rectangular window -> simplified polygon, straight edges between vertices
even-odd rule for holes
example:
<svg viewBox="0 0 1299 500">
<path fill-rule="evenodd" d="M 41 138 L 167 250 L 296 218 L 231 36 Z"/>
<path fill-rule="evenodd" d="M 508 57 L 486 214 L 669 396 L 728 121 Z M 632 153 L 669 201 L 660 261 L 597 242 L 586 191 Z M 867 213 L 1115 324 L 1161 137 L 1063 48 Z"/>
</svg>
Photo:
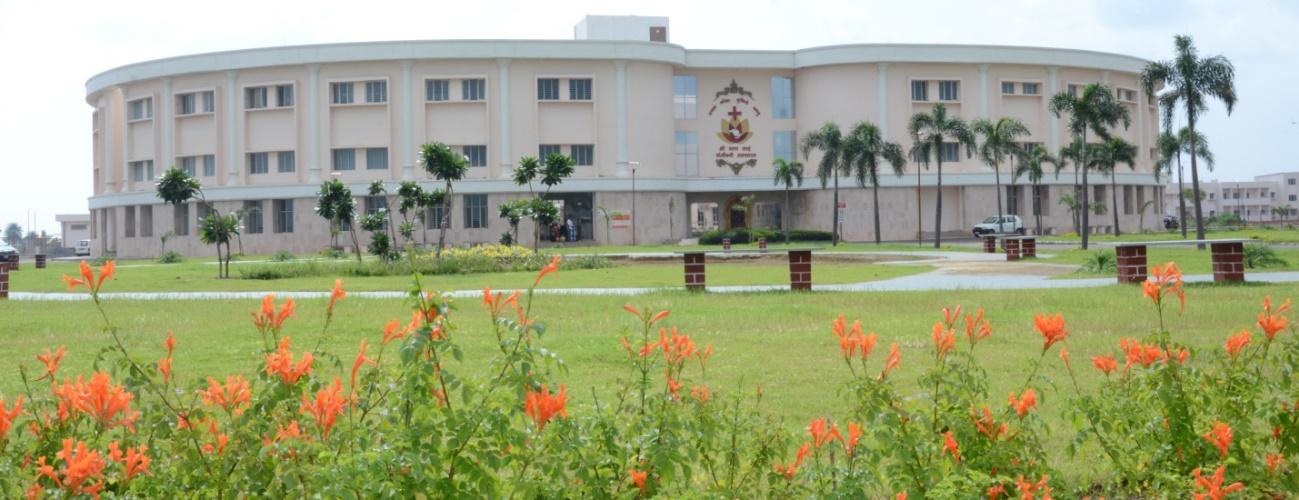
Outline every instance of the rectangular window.
<svg viewBox="0 0 1299 500">
<path fill-rule="evenodd" d="M 465 221 L 464 228 L 487 228 L 487 194 L 477 194 L 475 195 L 464 195 L 463 197 L 465 208 Z"/>
<path fill-rule="evenodd" d="M 430 79 L 425 81 L 425 97 L 426 101 L 449 101 L 449 80 L 441 79 Z"/>
<path fill-rule="evenodd" d="M 197 176 L 197 157 L 191 156 L 189 157 L 179 157 L 180 169 L 190 176 Z"/>
<path fill-rule="evenodd" d="M 143 120 L 152 118 L 152 98 L 143 98 L 128 102 L 128 120 Z"/>
<path fill-rule="evenodd" d="M 189 115 L 197 112 L 197 103 L 196 94 L 190 93 L 177 96 L 177 115 Z"/>
<path fill-rule="evenodd" d="M 777 131 L 773 133 L 773 158 L 782 158 L 789 162 L 795 159 L 795 131 Z"/>
<path fill-rule="evenodd" d="M 959 100 L 959 81 L 939 81 L 939 100 L 944 101 L 955 101 Z"/>
<path fill-rule="evenodd" d="M 367 103 L 383 103 L 387 102 L 387 81 L 369 81 L 365 83 L 365 98 Z"/>
<path fill-rule="evenodd" d="M 542 78 L 537 80 L 537 100 L 559 100 L 559 79 L 553 78 Z"/>
<path fill-rule="evenodd" d="M 922 80 L 916 80 L 911 82 L 911 99 L 914 101 L 928 101 L 928 81 Z"/>
<path fill-rule="evenodd" d="M 136 229 L 136 212 L 134 206 L 126 206 L 124 209 L 124 237 L 131 238 L 135 237 Z"/>
<path fill-rule="evenodd" d="M 487 149 L 485 145 L 467 145 L 462 148 L 463 153 L 467 160 L 470 167 L 487 167 Z"/>
<path fill-rule="evenodd" d="M 771 79 L 773 102 L 773 118 L 778 119 L 790 119 L 794 117 L 793 79 L 788 77 L 780 77 L 778 76 Z"/>
<path fill-rule="evenodd" d="M 385 196 L 367 196 L 365 199 L 365 215 L 372 215 L 377 214 L 387 209 L 387 200 Z"/>
<path fill-rule="evenodd" d="M 213 210 L 211 205 L 206 203 L 199 203 L 196 205 L 197 209 L 197 219 L 200 223 L 210 215 L 212 214 Z"/>
<path fill-rule="evenodd" d="M 275 86 L 276 99 L 277 107 L 291 107 L 295 105 L 294 92 L 294 85 L 289 84 Z"/>
<path fill-rule="evenodd" d="M 1022 88 L 1022 94 L 1027 95 L 1039 95 L 1039 83 L 1031 83 L 1025 82 L 1021 84 Z"/>
<path fill-rule="evenodd" d="M 1123 214 L 1130 215 L 1134 213 L 1133 199 L 1132 186 L 1124 186 L 1122 195 L 1123 210 Z"/>
<path fill-rule="evenodd" d="M 174 205 L 173 212 L 173 217 L 174 221 L 173 228 L 173 233 L 177 236 L 187 236 L 189 233 L 189 205 L 185 203 Z"/>
<path fill-rule="evenodd" d="M 350 104 L 354 102 L 353 93 L 353 82 L 339 82 L 337 83 L 331 83 L 331 104 Z"/>
<path fill-rule="evenodd" d="M 956 162 L 960 161 L 960 143 L 953 143 L 943 142 L 941 150 L 943 162 Z"/>
<path fill-rule="evenodd" d="M 201 156 L 203 167 L 203 176 L 208 177 L 216 176 L 215 155 L 210 154 Z"/>
<path fill-rule="evenodd" d="M 1067 88 L 1067 93 L 1072 97 L 1077 97 L 1079 93 L 1079 89 L 1078 85 L 1074 84 L 1068 84 L 1066 88 Z"/>
<path fill-rule="evenodd" d="M 440 203 L 427 209 L 425 216 L 425 225 L 427 229 L 439 229 L 443 221 L 444 210 L 444 206 Z M 447 221 L 449 229 L 450 222 L 451 221 Z"/>
<path fill-rule="evenodd" d="M 294 200 L 290 199 L 273 200 L 273 208 L 275 215 L 273 229 L 275 233 L 292 233 L 294 230 Z"/>
<path fill-rule="evenodd" d="M 277 153 L 277 172 L 282 173 L 291 173 L 296 171 L 296 156 L 295 151 L 282 151 Z"/>
<path fill-rule="evenodd" d="M 561 145 L 548 145 L 544 144 L 539 146 L 538 153 L 538 158 L 541 163 L 544 164 L 547 157 L 553 154 L 562 154 Z"/>
<path fill-rule="evenodd" d="M 1015 82 L 1001 82 L 1001 90 L 1003 95 L 1011 95 L 1015 94 Z"/>
<path fill-rule="evenodd" d="M 139 227 L 139 233 L 140 237 L 153 237 L 153 211 L 151 205 L 142 205 L 137 208 L 140 220 Z"/>
<path fill-rule="evenodd" d="M 388 169 L 388 148 L 366 148 L 366 170 L 381 170 Z"/>
<path fill-rule="evenodd" d="M 479 101 L 486 100 L 485 79 L 467 79 L 462 81 L 462 100 L 467 101 Z"/>
<path fill-rule="evenodd" d="M 571 156 L 576 166 L 591 166 L 594 162 L 594 145 L 572 145 L 570 148 L 571 152 Z"/>
<path fill-rule="evenodd" d="M 676 171 L 679 176 L 695 176 L 699 175 L 698 145 L 698 132 L 689 132 L 677 131 L 675 134 L 675 155 Z"/>
<path fill-rule="evenodd" d="M 269 172 L 269 154 L 265 152 L 260 152 L 256 153 L 248 153 L 248 166 L 250 174 L 265 174 Z"/>
<path fill-rule="evenodd" d="M 1018 186 L 1012 188 L 1007 185 L 1006 192 L 1006 215 L 1015 215 L 1019 214 L 1019 201 L 1020 195 Z"/>
<path fill-rule="evenodd" d="M 1093 197 L 1092 203 L 1099 204 L 1103 204 L 1105 200 L 1105 186 L 1094 186 Z"/>
<path fill-rule="evenodd" d="M 244 217 L 244 232 L 248 234 L 261 234 L 264 230 L 264 224 L 262 207 L 262 203 L 259 199 L 255 201 L 244 201 L 243 205 Z"/>
<path fill-rule="evenodd" d="M 350 171 L 355 170 L 356 166 L 355 154 L 356 150 L 348 147 L 343 149 L 332 149 L 333 165 L 333 171 Z"/>
<path fill-rule="evenodd" d="M 251 87 L 245 89 L 245 109 L 257 109 L 266 108 L 268 105 L 268 93 L 266 87 Z"/>
<path fill-rule="evenodd" d="M 569 100 L 592 100 L 592 79 L 569 79 Z"/>
<path fill-rule="evenodd" d="M 1290 195 L 1288 195 L 1288 201 L 1299 201 L 1299 196 L 1292 194 Z"/>
<path fill-rule="evenodd" d="M 675 119 L 695 119 L 697 111 L 697 80 L 695 76 L 687 75 L 678 75 L 673 77 L 673 99 L 674 115 Z"/>
<path fill-rule="evenodd" d="M 151 180 L 154 178 L 153 165 L 153 160 L 142 160 L 128 163 L 133 182 L 143 182 Z"/>
<path fill-rule="evenodd" d="M 1296 185 L 1296 179 L 1294 178 L 1290 178 L 1288 179 L 1287 180 L 1287 184 L 1290 185 Z"/>
</svg>

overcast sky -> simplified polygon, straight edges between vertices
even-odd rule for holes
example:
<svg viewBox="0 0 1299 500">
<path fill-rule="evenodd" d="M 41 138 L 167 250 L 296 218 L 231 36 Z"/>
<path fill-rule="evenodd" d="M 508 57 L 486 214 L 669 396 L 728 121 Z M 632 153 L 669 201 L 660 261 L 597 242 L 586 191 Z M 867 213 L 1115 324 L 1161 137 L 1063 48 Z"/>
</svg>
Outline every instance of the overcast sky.
<svg viewBox="0 0 1299 500">
<path fill-rule="evenodd" d="M 574 24 L 585 14 L 670 16 L 670 41 L 691 48 L 783 50 L 844 43 L 939 43 L 1031 45 L 1111 51 L 1151 59 L 1171 59 L 1173 34 L 1192 34 L 1202 54 L 1224 54 L 1236 64 L 1239 103 L 1229 118 L 1220 104 L 1213 105 L 1201 127 L 1214 148 L 1218 169 L 1207 177 L 1233 181 L 1275 171 L 1298 170 L 1291 147 L 1299 136 L 1299 93 L 1290 88 L 1299 80 L 1299 50 L 1291 37 L 1299 26 L 1299 2 L 1273 0 L 1173 1 L 1169 0 L 975 1 L 970 0 L 909 2 L 894 0 L 700 2 L 696 1 L 415 1 L 407 2 L 310 0 L 193 2 L 175 1 L 125 1 L 103 2 L 0 0 L 0 64 L 7 76 L 0 81 L 0 224 L 24 223 L 30 210 L 37 214 L 36 228 L 56 233 L 55 213 L 86 213 L 92 180 L 91 107 L 84 102 L 84 82 L 92 75 L 123 64 L 176 55 L 267 46 L 377 40 L 473 38 L 571 39 Z"/>
</svg>

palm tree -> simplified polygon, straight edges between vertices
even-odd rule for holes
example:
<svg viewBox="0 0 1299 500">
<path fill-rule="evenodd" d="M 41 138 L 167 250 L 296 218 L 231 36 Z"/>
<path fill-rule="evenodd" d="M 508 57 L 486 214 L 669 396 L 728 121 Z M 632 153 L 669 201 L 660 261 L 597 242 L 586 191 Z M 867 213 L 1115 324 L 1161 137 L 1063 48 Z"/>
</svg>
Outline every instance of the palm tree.
<svg viewBox="0 0 1299 500">
<path fill-rule="evenodd" d="M 1281 205 L 1283 206 L 1272 207 L 1270 210 L 1274 220 L 1278 218 L 1285 221 L 1285 217 L 1289 215 L 1290 210 L 1292 210 L 1292 207 L 1288 205 Z"/>
<path fill-rule="evenodd" d="M 1000 183 L 999 166 L 1004 157 L 1014 158 L 1014 155 L 1023 149 L 1016 143 L 1016 138 L 1030 133 L 1026 126 L 1019 120 L 1003 116 L 995 121 L 984 119 L 975 120 L 972 124 L 972 128 L 975 134 L 984 137 L 983 142 L 979 147 L 979 156 L 982 161 L 993 168 L 996 188 L 997 208 L 997 216 L 1001 217 L 1004 213 L 1002 205 L 1003 195 Z"/>
<path fill-rule="evenodd" d="M 1019 165 L 1014 171 L 1011 178 L 1012 182 L 1020 176 L 1026 176 L 1032 184 L 1034 199 L 1041 200 L 1040 191 L 1042 187 L 1040 183 L 1044 173 L 1043 164 L 1048 163 L 1059 165 L 1059 161 L 1054 157 L 1040 144 L 1035 144 L 1028 148 L 1020 149 L 1017 155 L 1020 160 Z M 1036 224 L 1036 235 L 1042 235 L 1042 208 L 1039 203 L 1034 206 L 1034 213 Z"/>
<path fill-rule="evenodd" d="M 908 129 L 914 143 L 912 149 L 913 156 L 926 166 L 931 156 L 936 160 L 937 173 L 936 190 L 935 235 L 934 248 L 941 248 L 942 183 L 942 168 L 944 139 L 953 139 L 959 152 L 960 145 L 965 145 L 967 157 L 972 156 L 975 146 L 974 134 L 964 120 L 959 117 L 947 115 L 946 107 L 942 104 L 935 104 L 931 113 L 917 113 L 911 117 Z"/>
<path fill-rule="evenodd" d="M 218 278 L 229 278 L 229 265 L 231 258 L 230 238 L 239 236 L 239 217 L 233 214 L 222 215 L 206 198 L 199 180 L 180 169 L 171 167 L 157 180 L 155 194 L 167 204 L 178 205 L 193 201 L 209 208 L 209 214 L 199 220 L 199 238 L 202 243 L 216 246 L 218 260 Z M 225 247 L 224 256 L 221 246 Z"/>
<path fill-rule="evenodd" d="M 1204 58 L 1199 57 L 1190 36 L 1178 35 L 1174 38 L 1175 46 L 1175 59 L 1170 61 L 1158 61 L 1150 63 L 1143 69 L 1140 80 L 1147 96 L 1153 99 L 1156 85 L 1165 84 L 1165 93 L 1158 98 L 1163 110 L 1163 119 L 1166 124 L 1172 121 L 1174 110 L 1178 103 L 1182 103 L 1187 122 L 1190 142 L 1188 146 L 1191 164 L 1191 172 L 1197 241 L 1205 238 L 1202 217 L 1202 206 L 1199 195 L 1200 189 L 1198 177 L 1196 125 L 1202 113 L 1207 112 L 1208 100 L 1215 98 L 1223 102 L 1229 116 L 1236 102 L 1236 92 L 1234 86 L 1234 67 L 1228 59 L 1220 55 Z"/>
<path fill-rule="evenodd" d="M 879 128 L 870 122 L 858 122 L 849 133 L 846 142 L 844 154 L 860 187 L 871 186 L 875 243 L 881 245 L 881 226 L 878 196 L 880 165 L 883 160 L 890 164 L 895 175 L 902 176 L 905 170 L 905 156 L 902 148 L 899 144 L 885 141 Z"/>
<path fill-rule="evenodd" d="M 1116 237 L 1121 235 L 1119 220 L 1119 206 L 1117 200 L 1116 168 L 1119 163 L 1127 164 L 1130 168 L 1135 169 L 1135 162 L 1138 154 L 1136 146 L 1120 138 L 1114 137 L 1103 143 L 1091 145 L 1091 163 L 1098 172 L 1104 173 L 1111 179 L 1111 202 L 1115 233 Z"/>
<path fill-rule="evenodd" d="M 1179 211 L 1177 216 L 1183 240 L 1187 238 L 1187 228 L 1185 223 L 1186 205 L 1186 197 L 1182 195 L 1185 190 L 1183 183 L 1183 171 L 1181 165 L 1181 145 L 1176 137 L 1171 132 L 1167 126 L 1156 141 L 1156 148 L 1158 156 L 1155 171 L 1156 179 L 1160 177 L 1160 172 L 1167 172 L 1171 175 L 1174 159 L 1176 163 L 1178 188 Z"/>
<path fill-rule="evenodd" d="M 453 182 L 463 179 L 468 170 L 468 165 L 465 157 L 444 144 L 440 143 L 426 143 L 421 147 L 420 162 L 423 168 L 437 179 L 445 181 L 446 185 L 443 200 L 443 208 L 442 219 L 439 223 L 439 239 L 435 258 L 439 259 L 445 244 L 445 237 L 451 216 L 453 197 Z"/>
<path fill-rule="evenodd" d="M 1081 142 L 1076 139 L 1067 146 L 1061 146 L 1055 156 L 1056 161 L 1054 164 L 1054 175 L 1058 179 L 1060 172 L 1064 170 L 1070 160 L 1074 163 L 1073 175 L 1074 173 L 1073 192 L 1069 195 L 1071 200 L 1075 200 L 1079 196 L 1080 184 L 1078 164 L 1081 157 Z M 1073 229 L 1075 234 L 1081 233 L 1079 226 L 1079 215 L 1077 210 L 1071 210 Z"/>
<path fill-rule="evenodd" d="M 1067 124 L 1070 132 L 1082 144 L 1087 144 L 1087 134 L 1089 129 L 1104 142 L 1110 139 L 1110 128 L 1121 122 L 1125 129 L 1130 125 L 1130 114 L 1126 106 L 1119 103 L 1108 85 L 1099 83 L 1087 84 L 1076 96 L 1066 92 L 1058 93 L 1050 99 L 1049 108 L 1052 114 L 1058 118 L 1067 113 L 1070 117 Z M 1087 158 L 1089 148 L 1082 146 L 1080 159 L 1075 160 L 1076 169 L 1081 167 L 1081 220 L 1080 224 L 1082 249 L 1088 249 L 1089 218 L 1087 185 L 1088 181 L 1087 177 L 1089 162 Z"/>
<path fill-rule="evenodd" d="M 838 224 L 838 210 L 839 202 L 838 179 L 840 175 L 848 175 L 849 171 L 847 162 L 843 160 L 844 137 L 838 125 L 833 122 L 826 122 L 820 129 L 805 136 L 801 143 L 801 151 L 806 161 L 812 150 L 819 150 L 822 155 L 817 167 L 817 176 L 824 189 L 833 176 L 833 199 L 834 207 L 831 212 L 832 218 L 832 245 L 837 245 L 840 239 Z"/>
<path fill-rule="evenodd" d="M 1144 213 L 1154 204 L 1155 200 L 1151 199 L 1144 202 L 1138 207 L 1139 219 L 1139 232 L 1144 232 Z"/>
<path fill-rule="evenodd" d="M 782 220 L 781 224 L 784 234 L 784 241 L 787 246 L 790 242 L 789 228 L 787 221 L 787 214 L 790 209 L 790 190 L 793 185 L 801 186 L 803 179 L 804 168 L 802 163 L 796 160 L 787 160 L 783 158 L 776 158 L 773 162 L 774 184 L 785 188 L 785 203 L 781 211 Z"/>
<path fill-rule="evenodd" d="M 333 244 L 337 245 L 337 235 L 340 224 L 346 224 L 348 228 L 358 263 L 362 261 L 359 245 L 356 233 L 356 204 L 350 189 L 338 179 L 333 179 L 322 184 L 318 192 L 317 199 L 316 214 L 329 221 L 332 240 Z"/>
</svg>

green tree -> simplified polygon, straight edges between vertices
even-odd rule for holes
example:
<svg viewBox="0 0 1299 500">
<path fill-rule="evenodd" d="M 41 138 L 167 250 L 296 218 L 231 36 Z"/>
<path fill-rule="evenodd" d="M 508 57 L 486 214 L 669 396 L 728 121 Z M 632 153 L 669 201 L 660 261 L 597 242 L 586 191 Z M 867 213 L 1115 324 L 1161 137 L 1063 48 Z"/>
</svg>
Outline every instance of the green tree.
<svg viewBox="0 0 1299 500">
<path fill-rule="evenodd" d="M 423 189 L 414 181 L 402 181 L 399 185 L 397 193 L 398 197 L 398 211 L 402 217 L 402 222 L 397 230 L 405 240 L 407 246 L 413 245 L 413 237 L 415 225 L 424 226 L 425 212 L 423 202 L 425 198 Z"/>
<path fill-rule="evenodd" d="M 4 236 L 4 241 L 8 244 L 15 247 L 20 244 L 23 238 L 23 232 L 21 227 L 16 223 L 11 222 L 5 227 Z"/>
<path fill-rule="evenodd" d="M 1178 218 L 1182 239 L 1187 239 L 1187 226 L 1185 222 L 1186 206 L 1186 198 L 1183 194 L 1185 190 L 1183 182 L 1183 171 L 1181 161 L 1181 148 L 1177 138 L 1171 132 L 1170 128 L 1166 127 L 1156 141 L 1157 158 L 1155 171 L 1157 180 L 1162 172 L 1170 175 L 1176 163 L 1178 189 L 1177 189 L 1179 205 Z"/>
<path fill-rule="evenodd" d="M 1012 175 L 1012 184 L 1014 179 L 1025 175 L 1032 185 L 1034 199 L 1041 200 L 1041 180 L 1044 174 L 1043 164 L 1050 163 L 1058 166 L 1060 162 L 1054 157 L 1040 144 L 1034 144 L 1030 147 L 1019 149 L 1016 154 L 1020 161 Z M 1033 211 L 1035 218 L 1037 235 L 1043 235 L 1042 220 L 1042 208 L 1039 203 L 1033 206 Z"/>
<path fill-rule="evenodd" d="M 941 248 L 942 192 L 942 167 L 944 142 L 949 139 L 955 141 L 956 147 L 965 146 L 966 156 L 972 157 L 975 147 L 975 135 L 964 120 L 956 116 L 948 116 L 946 107 L 942 104 L 935 104 L 930 113 L 916 113 L 911 117 L 908 130 L 913 140 L 912 154 L 915 159 L 926 166 L 932 157 L 936 162 L 935 231 L 934 248 Z M 922 230 L 918 226 L 918 233 Z"/>
<path fill-rule="evenodd" d="M 1070 193 L 1066 193 L 1061 195 L 1058 203 L 1066 208 L 1070 213 L 1075 225 L 1076 230 L 1079 223 L 1080 213 L 1082 209 L 1082 203 L 1078 200 L 1077 191 Z"/>
<path fill-rule="evenodd" d="M 1234 85 L 1234 67 L 1230 60 L 1220 55 L 1202 58 L 1198 54 L 1191 37 L 1177 34 L 1174 38 L 1175 56 L 1174 60 L 1150 62 L 1143 70 L 1139 79 L 1148 98 L 1154 99 L 1156 86 L 1162 83 L 1165 87 L 1164 92 L 1159 98 L 1165 124 L 1172 122 L 1175 109 L 1180 103 L 1187 122 L 1192 184 L 1197 241 L 1205 238 L 1198 174 L 1196 125 L 1203 113 L 1207 112 L 1209 101 L 1213 99 L 1221 100 L 1230 116 L 1236 102 L 1236 91 Z"/>
<path fill-rule="evenodd" d="M 1293 208 L 1289 205 L 1283 205 L 1274 207 L 1270 209 L 1272 216 L 1273 214 L 1274 219 L 1278 218 L 1282 220 L 1286 220 L 1285 219 Z"/>
<path fill-rule="evenodd" d="M 341 226 L 345 224 L 350 234 L 356 258 L 359 264 L 362 260 L 358 239 L 356 233 L 356 204 L 351 191 L 345 184 L 338 179 L 333 179 L 322 184 L 318 192 L 315 212 L 324 219 L 330 221 L 331 241 L 332 245 L 337 246 L 337 235 Z"/>
<path fill-rule="evenodd" d="M 1139 232 L 1144 232 L 1144 215 L 1154 204 L 1156 200 L 1150 199 L 1142 202 L 1138 208 L 1139 220 Z"/>
<path fill-rule="evenodd" d="M 838 223 L 839 189 L 839 175 L 849 175 L 849 164 L 843 159 L 844 137 L 838 125 L 833 122 L 826 122 L 821 128 L 805 136 L 801 142 L 800 148 L 805 160 L 809 159 L 810 153 L 814 150 L 821 152 L 821 158 L 817 165 L 816 173 L 823 189 L 827 187 L 828 182 L 833 178 L 833 208 L 831 212 L 832 222 L 832 245 L 837 246 L 840 238 Z"/>
<path fill-rule="evenodd" d="M 860 187 L 870 186 L 872 195 L 873 218 L 875 243 L 879 245 L 882 241 L 878 194 L 881 162 L 888 162 L 891 166 L 894 174 L 900 177 L 905 173 L 906 160 L 902 147 L 896 143 L 885 141 L 879 128 L 871 122 L 857 122 L 847 136 L 844 151 L 845 159 L 851 165 L 852 173 Z"/>
<path fill-rule="evenodd" d="M 994 121 L 986 119 L 980 119 L 973 122 L 971 126 L 974 133 L 978 136 L 982 136 L 983 140 L 978 149 L 979 156 L 982 161 L 993 168 L 997 203 L 997 213 L 999 217 L 1006 213 L 1003 209 L 1002 202 L 1004 198 L 1000 183 L 1000 165 L 1003 159 L 1008 158 L 1012 159 L 1012 173 L 1014 156 L 1023 149 L 1016 141 L 1021 136 L 1029 135 L 1029 131 L 1025 125 L 1017 119 L 1006 117 L 1001 117 Z"/>
<path fill-rule="evenodd" d="M 440 260 L 441 253 L 445 245 L 446 233 L 450 223 L 454 192 L 452 183 L 463 179 L 469 169 L 466 157 L 442 143 L 426 143 L 421 147 L 420 158 L 420 163 L 424 170 L 431 174 L 437 179 L 445 182 L 444 195 L 442 199 L 443 214 L 439 223 L 439 238 L 435 258 Z"/>
<path fill-rule="evenodd" d="M 506 220 L 509 225 L 512 236 L 512 243 L 518 245 L 518 237 L 519 225 L 523 218 L 528 215 L 528 212 L 531 206 L 531 200 L 521 198 L 508 201 L 498 206 L 498 216 Z"/>
<path fill-rule="evenodd" d="M 367 251 L 371 254 L 379 257 L 385 261 L 393 261 L 399 257 L 399 252 L 395 249 L 396 239 L 393 230 L 394 223 L 391 219 L 391 207 L 387 200 L 387 193 L 386 188 L 381 180 L 373 180 L 369 186 L 367 194 L 371 197 L 382 197 L 384 201 L 384 206 L 373 213 L 367 213 L 359 219 L 361 227 L 371 233 L 371 240 L 367 247 Z"/>
<path fill-rule="evenodd" d="M 794 185 L 801 186 L 803 180 L 804 168 L 802 163 L 796 160 L 790 161 L 782 157 L 773 159 L 773 168 L 774 184 L 784 188 L 785 202 L 781 212 L 782 219 L 781 224 L 784 235 L 784 241 L 787 246 L 790 242 L 790 228 L 788 224 L 788 213 L 790 209 L 790 190 Z"/>
<path fill-rule="evenodd" d="M 1121 121 L 1125 129 L 1130 125 L 1130 114 L 1126 106 L 1119 103 L 1108 85 L 1100 83 L 1091 83 L 1082 88 L 1076 96 L 1066 92 L 1059 93 L 1052 97 L 1049 103 L 1049 111 L 1058 118 L 1068 113 L 1067 126 L 1072 136 L 1081 144 L 1087 144 L 1087 137 L 1089 130 L 1104 142 L 1111 138 L 1110 129 Z M 1080 157 L 1075 160 L 1075 169 L 1081 169 L 1081 190 L 1077 193 L 1081 203 L 1081 218 L 1079 226 L 1081 238 L 1081 249 L 1087 249 L 1089 238 L 1089 220 L 1088 171 L 1091 164 L 1088 160 L 1089 147 L 1080 147 Z"/>
<path fill-rule="evenodd" d="M 1135 162 L 1138 154 L 1136 146 L 1118 137 L 1114 137 L 1103 143 L 1090 145 L 1092 150 L 1089 154 L 1091 165 L 1100 173 L 1107 175 L 1111 182 L 1111 202 L 1114 225 L 1114 236 L 1121 236 L 1117 195 L 1117 165 L 1121 163 L 1128 165 L 1130 169 L 1135 169 Z"/>
<path fill-rule="evenodd" d="M 526 215 L 534 221 L 534 250 L 538 248 L 542 226 L 548 225 L 559 216 L 557 207 L 547 199 L 552 188 L 559 185 L 575 172 L 575 161 L 569 156 L 557 153 L 553 153 L 540 160 L 535 157 L 528 156 L 520 159 L 519 165 L 514 172 L 514 180 L 517 185 L 526 185 L 533 197 Z M 547 188 L 539 196 L 533 186 L 535 180 Z"/>
<path fill-rule="evenodd" d="M 216 246 L 218 261 L 218 278 L 229 278 L 229 263 L 231 258 L 230 239 L 239 234 L 239 217 L 234 214 L 223 215 L 213 206 L 206 199 L 199 181 L 182 170 L 172 167 L 157 181 L 156 196 L 166 203 L 174 205 L 196 201 L 210 209 L 208 215 L 199 221 L 199 236 L 202 243 Z"/>
</svg>

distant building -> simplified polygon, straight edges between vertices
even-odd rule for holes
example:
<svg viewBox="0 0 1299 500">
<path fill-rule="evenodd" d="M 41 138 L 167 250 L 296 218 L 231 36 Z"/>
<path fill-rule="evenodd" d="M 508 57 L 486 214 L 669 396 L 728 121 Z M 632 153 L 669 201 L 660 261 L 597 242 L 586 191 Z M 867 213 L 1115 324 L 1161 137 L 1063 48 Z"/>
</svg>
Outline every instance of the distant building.
<svg viewBox="0 0 1299 500">
<path fill-rule="evenodd" d="M 1299 219 L 1299 172 L 1283 172 L 1257 176 L 1251 181 L 1223 181 L 1213 180 L 1200 183 L 1202 200 L 1201 207 L 1203 217 L 1208 218 L 1225 213 L 1234 213 L 1247 222 L 1260 222 Z M 1177 181 L 1174 177 L 1169 179 L 1164 194 L 1164 214 L 1176 216 L 1179 206 Z M 1190 180 L 1184 178 L 1183 187 L 1187 192 L 1187 213 L 1182 215 L 1181 220 L 1192 220 L 1194 216 Z"/>
<path fill-rule="evenodd" d="M 77 241 L 91 239 L 90 222 L 90 214 L 60 214 L 55 217 L 61 228 L 60 236 L 63 248 L 74 248 Z"/>
</svg>

